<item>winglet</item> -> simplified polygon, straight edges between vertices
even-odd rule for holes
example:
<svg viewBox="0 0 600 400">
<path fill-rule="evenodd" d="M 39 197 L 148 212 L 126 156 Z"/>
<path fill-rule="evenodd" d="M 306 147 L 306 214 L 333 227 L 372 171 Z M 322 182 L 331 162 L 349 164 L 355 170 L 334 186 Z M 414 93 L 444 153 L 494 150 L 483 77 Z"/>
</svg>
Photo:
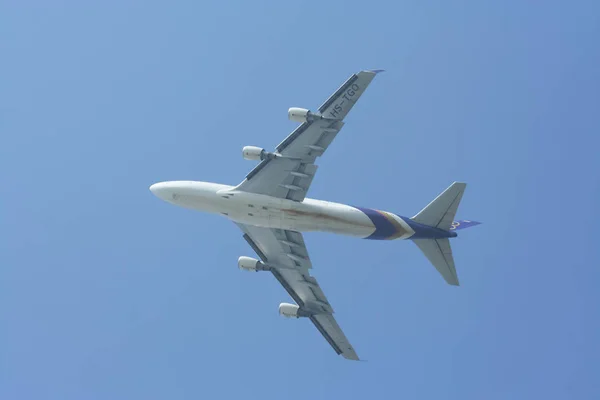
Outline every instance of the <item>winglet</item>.
<svg viewBox="0 0 600 400">
<path fill-rule="evenodd" d="M 365 72 L 370 72 L 376 74 L 381 73 L 386 71 L 382 69 L 376 69 L 374 70 L 365 70 Z"/>
</svg>

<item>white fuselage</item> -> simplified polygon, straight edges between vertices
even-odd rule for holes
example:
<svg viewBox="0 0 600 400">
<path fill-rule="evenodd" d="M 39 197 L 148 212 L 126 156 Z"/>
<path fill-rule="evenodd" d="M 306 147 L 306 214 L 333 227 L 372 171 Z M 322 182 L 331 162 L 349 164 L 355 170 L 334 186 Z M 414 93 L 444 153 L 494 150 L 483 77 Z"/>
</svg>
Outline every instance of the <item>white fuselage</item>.
<svg viewBox="0 0 600 400">
<path fill-rule="evenodd" d="M 372 237 L 378 228 L 371 218 L 363 211 L 357 208 L 342 204 L 306 198 L 300 202 L 240 191 L 233 186 L 206 182 L 186 181 L 160 182 L 151 186 L 151 191 L 160 198 L 175 205 L 195 210 L 224 215 L 235 222 L 262 227 L 290 230 L 302 232 L 313 231 L 322 231 L 364 238 Z M 376 212 L 396 227 L 396 234 L 385 239 L 405 239 L 415 234 L 410 226 L 400 217 L 388 212 L 369 210 L 369 212 Z"/>
</svg>

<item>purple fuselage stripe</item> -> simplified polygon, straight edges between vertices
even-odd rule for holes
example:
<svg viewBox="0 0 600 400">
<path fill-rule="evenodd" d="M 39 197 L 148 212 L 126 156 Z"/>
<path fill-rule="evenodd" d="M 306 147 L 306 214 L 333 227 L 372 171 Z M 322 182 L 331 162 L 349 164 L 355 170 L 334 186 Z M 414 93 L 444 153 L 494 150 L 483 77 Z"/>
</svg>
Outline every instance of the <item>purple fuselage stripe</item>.
<svg viewBox="0 0 600 400">
<path fill-rule="evenodd" d="M 374 232 L 369 236 L 364 239 L 379 240 L 384 240 L 394 235 L 398 232 L 396 228 L 384 215 L 377 211 L 372 209 L 353 206 L 362 212 L 367 215 L 376 228 Z"/>
</svg>

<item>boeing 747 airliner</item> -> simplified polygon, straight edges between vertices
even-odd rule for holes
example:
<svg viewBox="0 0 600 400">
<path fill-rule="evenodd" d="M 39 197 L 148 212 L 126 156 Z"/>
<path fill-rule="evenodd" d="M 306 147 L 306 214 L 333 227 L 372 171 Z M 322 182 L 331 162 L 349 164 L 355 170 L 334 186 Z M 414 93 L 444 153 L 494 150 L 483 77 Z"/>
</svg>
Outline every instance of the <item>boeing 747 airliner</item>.
<svg viewBox="0 0 600 400">
<path fill-rule="evenodd" d="M 285 317 L 306 317 L 312 322 L 336 352 L 347 359 L 358 360 L 358 356 L 333 317 L 333 309 L 315 278 L 310 275 L 312 265 L 301 232 L 319 231 L 377 240 L 410 239 L 416 244 L 449 285 L 459 285 L 449 240 L 457 236 L 457 230 L 477 225 L 475 221 L 453 221 L 466 184 L 455 182 L 416 215 L 410 218 L 384 211 L 305 198 L 317 169 L 316 159 L 324 153 L 343 126 L 343 120 L 379 71 L 373 70 L 354 74 L 315 112 L 300 108 L 289 108 L 288 115 L 290 120 L 302 123 L 271 152 L 252 146 L 243 147 L 242 154 L 245 159 L 260 161 L 239 185 L 235 186 L 214 183 L 190 181 L 172 181 L 153 184 L 150 189 L 156 196 L 174 205 L 225 216 L 237 224 L 242 231 L 244 238 L 260 259 L 240 257 L 237 263 L 240 269 L 250 271 L 269 271 L 287 291 L 296 304 L 281 303 L 278 312 Z"/>
</svg>

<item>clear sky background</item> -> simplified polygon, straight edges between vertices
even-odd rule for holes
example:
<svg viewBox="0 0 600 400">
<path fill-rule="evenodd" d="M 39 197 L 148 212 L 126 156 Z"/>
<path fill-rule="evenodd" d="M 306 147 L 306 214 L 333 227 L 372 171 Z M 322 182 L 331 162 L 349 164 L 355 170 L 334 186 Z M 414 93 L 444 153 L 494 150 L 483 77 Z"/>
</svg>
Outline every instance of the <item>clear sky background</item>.
<svg viewBox="0 0 600 400">
<path fill-rule="evenodd" d="M 0 399 L 286 399 L 383 398 L 422 399 L 600 399 L 599 305 L 600 257 L 598 242 L 600 187 L 600 7 L 598 1 L 514 1 L 282 2 L 4 1 L 0 9 L 0 176 Z M 237 185 L 254 165 L 240 156 L 244 144 L 272 148 L 297 126 L 285 114 L 291 105 L 315 109 L 353 72 L 372 68 L 383 68 L 347 119 L 347 124 L 323 158 L 308 196 L 413 215 L 456 179 L 469 183 L 457 218 L 484 221 L 483 225 L 465 231 L 452 244 L 462 287 L 449 287 L 411 242 L 377 242 L 314 232 L 305 236 L 317 277 L 335 309 L 338 321 L 364 362 L 351 362 L 337 356 L 309 321 L 281 319 L 276 308 L 290 297 L 270 274 L 240 272 L 236 258 L 253 254 L 237 227 L 226 219 L 174 207 L 155 198 L 148 185 L 163 180 L 203 180 Z"/>
</svg>

